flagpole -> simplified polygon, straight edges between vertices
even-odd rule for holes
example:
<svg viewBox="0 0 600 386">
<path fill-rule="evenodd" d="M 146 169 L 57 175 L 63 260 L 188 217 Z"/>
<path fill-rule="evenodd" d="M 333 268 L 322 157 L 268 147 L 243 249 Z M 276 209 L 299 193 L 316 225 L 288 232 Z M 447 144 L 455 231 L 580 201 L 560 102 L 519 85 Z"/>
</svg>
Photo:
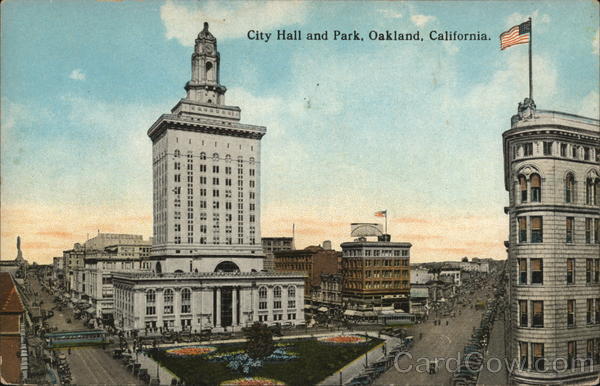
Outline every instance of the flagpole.
<svg viewBox="0 0 600 386">
<path fill-rule="evenodd" d="M 529 43 L 529 97 L 532 102 L 533 100 L 533 92 L 532 73 L 532 35 L 533 37 L 532 28 L 532 20 L 530 16 L 529 19 L 530 30 Z"/>
<path fill-rule="evenodd" d="M 385 213 L 385 233 L 387 236 L 387 208 L 384 213 Z"/>
</svg>

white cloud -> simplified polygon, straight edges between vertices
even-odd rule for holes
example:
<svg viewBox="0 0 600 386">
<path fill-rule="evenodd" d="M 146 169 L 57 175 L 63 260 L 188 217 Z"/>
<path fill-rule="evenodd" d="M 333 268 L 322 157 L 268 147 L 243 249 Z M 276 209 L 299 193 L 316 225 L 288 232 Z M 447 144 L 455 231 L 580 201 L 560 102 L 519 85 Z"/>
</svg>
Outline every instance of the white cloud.
<svg viewBox="0 0 600 386">
<path fill-rule="evenodd" d="M 384 16 L 386 18 L 392 18 L 396 19 L 398 18 L 402 18 L 402 13 L 389 9 L 381 9 L 377 11 Z"/>
<path fill-rule="evenodd" d="M 532 19 L 534 29 L 538 25 L 542 25 L 549 24 L 551 20 L 550 16 L 547 14 L 542 14 L 537 10 L 529 15 L 525 15 L 517 12 L 510 15 L 506 20 L 506 27 L 508 28 L 521 23 L 525 22 L 530 16 Z"/>
<path fill-rule="evenodd" d="M 423 27 L 430 22 L 435 20 L 437 18 L 434 16 L 432 16 L 420 14 L 416 14 L 411 16 L 411 20 L 415 25 L 419 27 Z"/>
<path fill-rule="evenodd" d="M 600 119 L 599 104 L 600 106 L 600 94 L 596 91 L 592 91 L 581 101 L 580 108 L 577 114 L 580 115 L 597 119 Z"/>
<path fill-rule="evenodd" d="M 166 39 L 177 39 L 183 46 L 192 46 L 197 35 L 203 27 L 203 22 L 208 22 L 214 35 L 221 39 L 237 38 L 246 37 L 248 30 L 258 30 L 262 32 L 269 32 L 275 28 L 283 28 L 287 26 L 303 23 L 307 12 L 307 3 L 296 1 L 241 2 L 210 2 L 199 5 L 189 2 L 184 3 L 172 1 L 167 1 L 160 9 L 161 19 L 166 29 Z"/>
<path fill-rule="evenodd" d="M 592 40 L 592 53 L 596 55 L 599 55 L 600 53 L 600 29 L 598 29 L 595 35 Z"/>
<path fill-rule="evenodd" d="M 28 115 L 25 106 L 9 101 L 7 98 L 3 97 L 1 103 L 2 107 L 1 122 L 1 127 L 3 131 L 13 129 L 18 123 L 20 120 L 27 119 Z"/>
<path fill-rule="evenodd" d="M 75 69 L 70 73 L 69 77 L 70 79 L 75 80 L 82 81 L 86 79 L 86 74 L 80 69 Z"/>
</svg>

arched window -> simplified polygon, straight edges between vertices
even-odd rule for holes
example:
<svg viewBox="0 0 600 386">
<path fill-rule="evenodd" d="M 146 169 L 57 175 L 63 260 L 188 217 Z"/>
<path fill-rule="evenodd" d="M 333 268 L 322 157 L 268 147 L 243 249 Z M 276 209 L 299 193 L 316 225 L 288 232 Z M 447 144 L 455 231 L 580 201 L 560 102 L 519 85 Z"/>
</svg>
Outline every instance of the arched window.
<svg viewBox="0 0 600 386">
<path fill-rule="evenodd" d="M 527 181 L 524 175 L 519 175 L 518 179 L 519 181 L 519 187 L 521 203 L 526 203 L 527 201 Z"/>
<path fill-rule="evenodd" d="M 565 179 L 565 202 L 568 203 L 572 203 L 575 201 L 574 198 L 574 194 L 575 180 L 573 174 L 569 173 Z"/>
<path fill-rule="evenodd" d="M 146 302 L 149 303 L 155 303 L 156 299 L 156 294 L 154 290 L 151 289 L 146 292 Z"/>
<path fill-rule="evenodd" d="M 282 288 L 280 286 L 276 286 L 273 291 L 275 299 L 276 298 L 281 298 L 282 294 Z"/>
<path fill-rule="evenodd" d="M 295 298 L 296 294 L 296 287 L 294 286 L 289 286 L 288 289 L 288 298 Z"/>
<path fill-rule="evenodd" d="M 190 313 L 191 311 L 191 290 L 187 288 L 184 288 L 181 292 L 181 302 L 182 300 L 181 309 L 181 313 Z"/>
<path fill-rule="evenodd" d="M 262 299 L 266 299 L 267 297 L 267 288 L 263 286 L 259 288 L 259 298 Z"/>
<path fill-rule="evenodd" d="M 213 153 L 212 157 L 213 161 L 217 161 L 219 158 L 219 154 L 217 153 Z"/>
<path fill-rule="evenodd" d="M 205 152 L 201 152 L 200 154 L 200 158 L 201 160 L 205 160 L 206 158 L 206 154 Z"/>
<path fill-rule="evenodd" d="M 250 157 L 249 159 L 249 163 L 252 164 L 256 163 L 255 162 L 255 158 L 254 157 Z"/>
<path fill-rule="evenodd" d="M 534 202 L 541 202 L 541 179 L 539 175 L 537 174 L 532 174 L 530 178 L 531 188 L 531 201 Z"/>
<path fill-rule="evenodd" d="M 180 152 L 177 148 L 174 152 L 174 156 L 176 157 L 180 157 Z"/>
<path fill-rule="evenodd" d="M 174 293 L 172 289 L 166 289 L 163 294 L 164 302 L 164 314 L 173 314 L 173 309 Z"/>
<path fill-rule="evenodd" d="M 225 157 L 225 161 L 227 162 L 231 162 L 231 155 L 229 154 L 228 153 Z"/>
<path fill-rule="evenodd" d="M 586 179 L 586 204 L 589 205 L 593 203 L 594 197 L 593 191 L 594 189 L 594 183 L 593 179 L 590 177 Z"/>
<path fill-rule="evenodd" d="M 239 272 L 240 270 L 237 264 L 234 263 L 230 261 L 223 261 L 216 266 L 215 271 L 216 272 Z"/>
</svg>

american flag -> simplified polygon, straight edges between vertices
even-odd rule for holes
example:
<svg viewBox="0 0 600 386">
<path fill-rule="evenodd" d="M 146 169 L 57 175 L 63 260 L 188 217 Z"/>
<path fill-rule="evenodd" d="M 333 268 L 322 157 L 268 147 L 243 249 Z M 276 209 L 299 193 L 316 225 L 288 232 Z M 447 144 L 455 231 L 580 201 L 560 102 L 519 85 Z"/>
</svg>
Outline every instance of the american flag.
<svg viewBox="0 0 600 386">
<path fill-rule="evenodd" d="M 374 213 L 376 214 L 373 214 L 377 217 L 385 217 L 387 214 L 387 210 L 383 210 L 385 211 L 378 211 Z"/>
<path fill-rule="evenodd" d="M 528 43 L 530 39 L 531 27 L 531 21 L 529 21 L 522 23 L 511 28 L 507 31 L 503 32 L 500 36 L 500 42 L 501 50 L 505 50 L 504 49 L 514 45 Z"/>
</svg>

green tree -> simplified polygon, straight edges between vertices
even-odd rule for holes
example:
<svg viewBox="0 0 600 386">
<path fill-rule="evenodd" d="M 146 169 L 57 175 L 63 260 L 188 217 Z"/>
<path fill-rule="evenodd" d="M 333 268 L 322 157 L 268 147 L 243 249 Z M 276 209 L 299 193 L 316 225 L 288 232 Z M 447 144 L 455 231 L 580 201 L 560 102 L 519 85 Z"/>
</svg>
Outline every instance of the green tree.
<svg viewBox="0 0 600 386">
<path fill-rule="evenodd" d="M 246 351 L 251 358 L 258 359 L 266 357 L 273 353 L 274 349 L 273 336 L 271 329 L 265 324 L 255 322 L 252 326 L 244 329 L 244 335 L 247 340 L 246 345 Z"/>
</svg>

